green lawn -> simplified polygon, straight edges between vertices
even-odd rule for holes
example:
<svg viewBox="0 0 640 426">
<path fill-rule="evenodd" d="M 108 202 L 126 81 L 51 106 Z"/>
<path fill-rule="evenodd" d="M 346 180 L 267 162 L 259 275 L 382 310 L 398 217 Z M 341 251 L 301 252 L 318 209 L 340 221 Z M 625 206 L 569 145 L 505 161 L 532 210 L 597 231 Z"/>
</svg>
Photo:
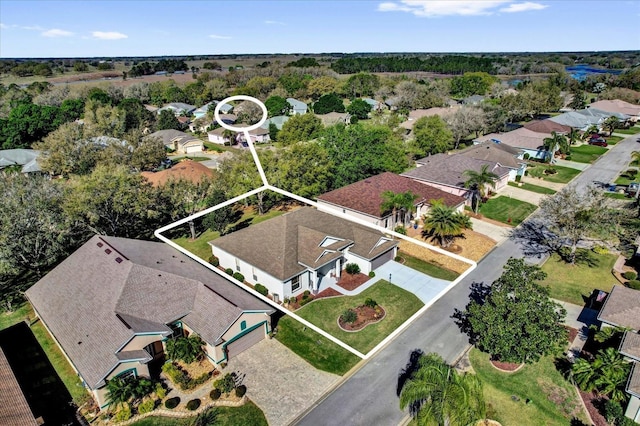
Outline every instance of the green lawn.
<svg viewBox="0 0 640 426">
<path fill-rule="evenodd" d="M 616 281 L 611 272 L 617 256 L 612 254 L 600 255 L 593 254 L 598 261 L 597 266 L 591 267 L 583 264 L 569 265 L 562 261 L 557 254 L 553 254 L 542 266 L 542 270 L 547 273 L 547 278 L 541 283 L 550 287 L 550 297 L 580 305 L 584 304 L 584 297 L 589 297 L 595 288 L 609 292 Z"/>
<path fill-rule="evenodd" d="M 605 197 L 616 199 L 623 199 L 629 201 L 634 201 L 633 198 L 630 197 L 625 194 L 616 193 L 612 192 L 606 192 L 604 193 Z"/>
<path fill-rule="evenodd" d="M 359 362 L 360 358 L 311 329 L 306 327 L 291 317 L 285 316 L 280 319 L 277 326 L 277 332 L 275 338 L 313 366 L 318 369 L 329 372 L 334 374 L 343 375 Z"/>
<path fill-rule="evenodd" d="M 34 315 L 33 311 L 29 303 L 24 303 L 17 307 L 11 312 L 0 312 L 0 330 L 5 329 L 22 321 L 32 319 Z"/>
<path fill-rule="evenodd" d="M 602 147 L 593 145 L 582 145 L 582 146 L 571 148 L 571 161 L 583 163 L 592 163 L 596 160 L 603 154 L 607 152 L 607 148 Z"/>
<path fill-rule="evenodd" d="M 356 296 L 348 296 L 317 300 L 299 309 L 296 313 L 364 354 L 368 352 L 424 305 L 415 295 L 384 280 L 380 280 L 375 284 Z M 380 322 L 372 324 L 357 332 L 347 332 L 342 330 L 337 323 L 338 318 L 345 310 L 362 305 L 367 298 L 375 300 L 386 312 L 386 317 Z"/>
<path fill-rule="evenodd" d="M 433 277 L 449 281 L 454 281 L 461 274 L 433 264 L 400 251 L 398 255 L 404 259 L 404 265 Z"/>
<path fill-rule="evenodd" d="M 224 151 L 218 144 L 210 142 L 204 142 L 203 140 L 203 144 L 206 150 L 211 151 L 219 152 L 220 153 Z"/>
<path fill-rule="evenodd" d="M 556 170 L 556 174 L 546 174 L 542 173 L 549 165 L 534 162 L 530 162 L 527 167 L 527 172 L 528 170 L 530 177 L 535 175 L 531 172 L 536 169 L 540 170 L 541 175 L 542 179 L 549 182 L 560 183 L 567 183 L 580 173 L 580 170 L 575 169 L 567 167 L 559 166 L 552 166 Z"/>
<path fill-rule="evenodd" d="M 607 137 L 606 140 L 609 145 L 615 145 L 619 142 L 624 139 L 623 137 L 619 136 L 609 136 L 611 137 Z"/>
<path fill-rule="evenodd" d="M 508 185 L 515 187 L 519 187 L 522 189 L 537 193 L 551 195 L 556 193 L 556 191 L 552 189 L 545 187 L 523 182 L 519 183 L 515 182 L 508 182 Z"/>
<path fill-rule="evenodd" d="M 487 417 L 497 421 L 506 426 L 516 425 L 520 426 L 559 425 L 568 425 L 572 418 L 576 417 L 583 421 L 587 420 L 580 401 L 574 388 L 556 369 L 551 357 L 542 358 L 539 362 L 531 365 L 526 365 L 520 370 L 514 373 L 504 373 L 495 369 L 489 362 L 489 355 L 473 348 L 470 353 L 471 363 L 476 373 L 482 382 L 485 399 L 487 406 Z"/>
<path fill-rule="evenodd" d="M 640 133 L 640 126 L 635 126 L 628 129 L 615 129 L 614 132 L 615 133 L 623 134 L 628 135 L 632 135 Z"/>
<path fill-rule="evenodd" d="M 629 173 L 625 172 L 621 173 L 617 179 L 615 181 L 616 184 L 623 185 L 628 185 L 632 182 L 639 181 L 640 177 L 638 174 Z M 630 169 L 633 170 L 635 169 Z"/>
<path fill-rule="evenodd" d="M 517 225 L 523 221 L 528 216 L 537 209 L 537 206 L 526 202 L 503 196 L 498 196 L 500 197 L 490 199 L 485 203 L 480 206 L 479 213 L 488 218 L 512 225 Z"/>
<path fill-rule="evenodd" d="M 173 239 L 175 243 L 195 254 L 206 261 L 212 254 L 211 246 L 207 243 L 210 241 L 220 237 L 219 232 L 207 229 L 203 232 L 194 240 L 186 236 Z M 285 211 L 273 209 L 260 216 L 251 209 L 245 211 L 243 215 L 235 224 L 248 221 L 251 224 L 256 224 L 269 219 L 276 217 L 285 213 Z"/>
<path fill-rule="evenodd" d="M 252 402 L 250 401 L 244 405 L 239 407 L 219 407 L 215 408 L 217 415 L 215 424 L 221 426 L 244 426 L 248 425 L 263 426 L 269 426 L 263 412 Z M 132 424 L 132 426 L 188 426 L 192 425 L 195 416 L 181 419 L 158 416 L 152 416 L 138 421 Z"/>
</svg>

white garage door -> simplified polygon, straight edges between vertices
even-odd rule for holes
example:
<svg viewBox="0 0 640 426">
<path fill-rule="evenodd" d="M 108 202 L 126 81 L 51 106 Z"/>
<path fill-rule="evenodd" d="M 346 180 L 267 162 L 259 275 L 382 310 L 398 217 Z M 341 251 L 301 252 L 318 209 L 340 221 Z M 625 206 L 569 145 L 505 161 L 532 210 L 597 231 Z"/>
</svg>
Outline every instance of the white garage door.
<svg viewBox="0 0 640 426">
<path fill-rule="evenodd" d="M 201 146 L 197 145 L 198 146 L 190 146 L 186 148 L 186 152 L 187 154 L 194 153 L 198 153 L 202 152 L 202 150 Z"/>
<path fill-rule="evenodd" d="M 227 352 L 227 358 L 230 359 L 252 346 L 260 341 L 265 338 L 265 329 L 263 324 L 262 326 L 258 327 L 240 338 L 231 343 L 226 346 Z"/>
</svg>

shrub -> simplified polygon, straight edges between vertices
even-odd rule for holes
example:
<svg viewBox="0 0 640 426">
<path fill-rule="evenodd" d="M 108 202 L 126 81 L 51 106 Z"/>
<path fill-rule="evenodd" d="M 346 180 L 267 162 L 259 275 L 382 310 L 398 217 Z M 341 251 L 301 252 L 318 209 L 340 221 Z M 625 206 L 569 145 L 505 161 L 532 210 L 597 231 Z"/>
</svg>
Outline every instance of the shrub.
<svg viewBox="0 0 640 426">
<path fill-rule="evenodd" d="M 116 422 L 122 422 L 130 419 L 132 415 L 131 409 L 129 405 L 128 404 L 124 404 L 122 408 L 114 415 L 113 420 Z"/>
<path fill-rule="evenodd" d="M 232 372 L 233 373 L 228 373 L 222 378 L 215 382 L 214 387 L 222 393 L 228 394 L 230 392 L 235 388 L 236 382 L 236 374 Z"/>
<path fill-rule="evenodd" d="M 524 161 L 525 160 L 528 160 L 530 158 L 530 154 L 529 153 L 525 153 L 523 156 Z"/>
<path fill-rule="evenodd" d="M 304 297 L 308 298 L 310 295 L 311 294 L 309 290 L 305 290 L 303 293 L 303 297 Z"/>
<path fill-rule="evenodd" d="M 154 410 L 155 406 L 155 401 L 152 399 L 147 399 L 138 405 L 138 412 L 139 414 L 143 414 L 148 413 Z"/>
<path fill-rule="evenodd" d="M 352 275 L 360 273 L 360 267 L 355 263 L 348 263 L 345 268 L 345 269 L 347 273 Z"/>
<path fill-rule="evenodd" d="M 234 272 L 236 273 L 233 273 L 233 277 L 237 280 L 241 282 L 244 282 L 244 275 L 238 272 Z"/>
<path fill-rule="evenodd" d="M 628 280 L 636 280 L 637 277 L 637 273 L 633 271 L 627 271 L 623 273 L 623 277 Z"/>
<path fill-rule="evenodd" d="M 370 271 L 368 275 L 371 279 L 372 278 L 375 277 L 375 273 L 374 271 Z"/>
<path fill-rule="evenodd" d="M 160 399 L 164 399 L 166 396 L 167 391 L 166 390 L 162 385 L 162 383 L 156 383 L 155 392 L 156 396 Z"/>
<path fill-rule="evenodd" d="M 289 304 L 289 298 L 287 297 L 286 296 L 283 300 L 283 304 Z"/>
<path fill-rule="evenodd" d="M 572 155 L 566 155 L 565 158 L 565 160 L 570 161 L 572 157 L 570 156 Z"/>
<path fill-rule="evenodd" d="M 208 262 L 215 267 L 219 266 L 219 259 L 215 256 L 213 255 L 209 257 Z"/>
<path fill-rule="evenodd" d="M 394 261 L 398 262 L 402 260 L 403 259 L 399 256 L 395 256 Z"/>
<path fill-rule="evenodd" d="M 405 227 L 401 226 L 396 226 L 394 230 L 396 232 L 402 235 L 407 235 L 407 231 Z"/>
<path fill-rule="evenodd" d="M 188 401 L 186 405 L 186 408 L 191 411 L 197 410 L 200 406 L 201 404 L 201 400 L 199 399 L 193 399 L 189 401 Z"/>
<path fill-rule="evenodd" d="M 622 407 L 617 401 L 607 400 L 604 405 L 604 417 L 606 418 L 607 422 L 612 423 L 620 417 L 623 417 L 624 412 Z"/>
<path fill-rule="evenodd" d="M 367 298 L 364 303 L 364 305 L 371 308 L 375 308 L 378 305 L 376 301 L 370 298 Z"/>
<path fill-rule="evenodd" d="M 230 268 L 226 268 L 225 271 L 227 274 L 232 276 L 234 273 L 234 271 Z"/>
<path fill-rule="evenodd" d="M 631 280 L 626 283 L 626 284 L 628 287 L 636 290 L 640 290 L 640 281 L 638 280 Z"/>
<path fill-rule="evenodd" d="M 221 396 L 221 392 L 220 390 L 216 388 L 211 391 L 209 395 L 212 400 L 218 400 Z"/>
<path fill-rule="evenodd" d="M 549 175 L 556 174 L 557 172 L 557 171 L 554 167 L 550 166 L 546 168 L 545 167 L 544 173 Z"/>
<path fill-rule="evenodd" d="M 165 404 L 164 404 L 167 409 L 172 409 L 176 408 L 179 404 L 180 402 L 180 398 L 176 396 L 177 397 L 170 398 L 165 401 Z"/>
<path fill-rule="evenodd" d="M 609 252 L 609 251 L 606 247 L 599 245 L 597 245 L 592 248 L 592 249 L 594 253 L 599 254 L 608 254 Z"/>
<path fill-rule="evenodd" d="M 515 179 L 515 182 L 520 182 L 522 177 L 521 175 L 517 175 Z"/>
<path fill-rule="evenodd" d="M 254 288 L 256 291 L 264 296 L 267 296 L 268 292 L 268 289 L 264 286 L 262 284 L 256 283 L 258 284 L 255 284 Z"/>
<path fill-rule="evenodd" d="M 357 319 L 357 313 L 352 309 L 348 309 L 343 312 L 341 316 L 341 320 L 346 323 L 354 323 Z"/>
<path fill-rule="evenodd" d="M 236 396 L 241 398 L 242 397 L 246 394 L 247 389 L 245 385 L 239 385 L 235 390 L 235 394 Z"/>
<path fill-rule="evenodd" d="M 304 297 L 299 301 L 299 305 L 302 306 L 303 306 L 312 301 L 314 299 L 311 297 L 304 298 Z"/>
</svg>

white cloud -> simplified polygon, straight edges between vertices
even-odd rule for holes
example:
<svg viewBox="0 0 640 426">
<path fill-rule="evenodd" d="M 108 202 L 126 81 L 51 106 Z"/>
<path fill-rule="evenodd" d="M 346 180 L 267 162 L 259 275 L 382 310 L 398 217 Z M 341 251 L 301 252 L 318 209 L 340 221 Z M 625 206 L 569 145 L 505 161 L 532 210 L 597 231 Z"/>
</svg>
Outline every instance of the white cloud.
<svg viewBox="0 0 640 426">
<path fill-rule="evenodd" d="M 501 12 L 512 13 L 528 11 L 533 10 L 540 10 L 544 9 L 548 7 L 548 5 L 544 5 L 539 3 L 527 2 L 522 3 L 515 3 L 511 4 L 507 7 L 500 9 Z"/>
<path fill-rule="evenodd" d="M 264 23 L 268 25 L 283 25 L 281 26 L 287 25 L 284 22 L 272 20 L 265 20 Z"/>
<path fill-rule="evenodd" d="M 519 12 L 531 10 L 538 10 L 546 8 L 548 6 L 537 3 L 530 2 L 518 3 L 513 3 L 498 10 L 498 8 L 512 2 L 508 0 L 460 0 L 442 1 L 420 0 L 401 0 L 393 2 L 383 2 L 378 5 L 378 11 L 387 12 L 399 11 L 412 13 L 414 15 L 420 17 L 457 16 L 467 16 L 490 15 L 498 11 L 505 12 Z"/>
<path fill-rule="evenodd" d="M 128 38 L 128 36 L 122 33 L 116 32 L 109 32 L 95 31 L 91 33 L 94 38 L 105 40 L 113 40 L 124 39 Z"/>
<path fill-rule="evenodd" d="M 53 38 L 56 37 L 67 37 L 72 36 L 75 34 L 72 32 L 68 31 L 54 28 L 43 32 L 41 34 L 42 36 L 47 37 Z"/>
<path fill-rule="evenodd" d="M 36 25 L 32 26 L 19 26 L 20 29 L 36 31 L 46 31 L 46 29 L 40 26 Z"/>
<path fill-rule="evenodd" d="M 214 34 L 212 34 L 207 37 L 214 39 L 231 39 L 231 37 L 229 36 L 220 35 Z"/>
<path fill-rule="evenodd" d="M 9 27 L 9 26 L 3 23 L 0 23 L 0 29 L 8 29 Z"/>
</svg>

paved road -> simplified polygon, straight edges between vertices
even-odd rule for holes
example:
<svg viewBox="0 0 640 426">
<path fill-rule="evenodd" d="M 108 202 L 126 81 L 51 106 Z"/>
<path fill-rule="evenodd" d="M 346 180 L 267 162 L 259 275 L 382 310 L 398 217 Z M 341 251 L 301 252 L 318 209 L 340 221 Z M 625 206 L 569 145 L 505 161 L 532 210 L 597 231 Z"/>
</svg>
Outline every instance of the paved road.
<svg viewBox="0 0 640 426">
<path fill-rule="evenodd" d="M 346 381 L 296 424 L 301 425 L 398 425 L 406 414 L 400 410 L 396 389 L 399 375 L 407 363 L 411 352 L 418 348 L 426 352 L 437 352 L 448 362 L 454 361 L 468 346 L 467 336 L 461 333 L 451 318 L 454 309 L 462 309 L 467 304 L 470 286 L 474 282 L 490 283 L 501 274 L 503 266 L 510 257 L 523 257 L 521 249 L 513 240 L 509 239 L 497 247 L 479 263 L 478 267 L 420 317 L 388 346 L 375 355 L 366 365 Z M 577 177 L 572 183 L 581 189 L 595 180 L 613 180 L 618 173 L 625 168 L 629 160 L 629 153 L 640 148 L 634 137 L 620 142 L 590 168 Z"/>
</svg>

